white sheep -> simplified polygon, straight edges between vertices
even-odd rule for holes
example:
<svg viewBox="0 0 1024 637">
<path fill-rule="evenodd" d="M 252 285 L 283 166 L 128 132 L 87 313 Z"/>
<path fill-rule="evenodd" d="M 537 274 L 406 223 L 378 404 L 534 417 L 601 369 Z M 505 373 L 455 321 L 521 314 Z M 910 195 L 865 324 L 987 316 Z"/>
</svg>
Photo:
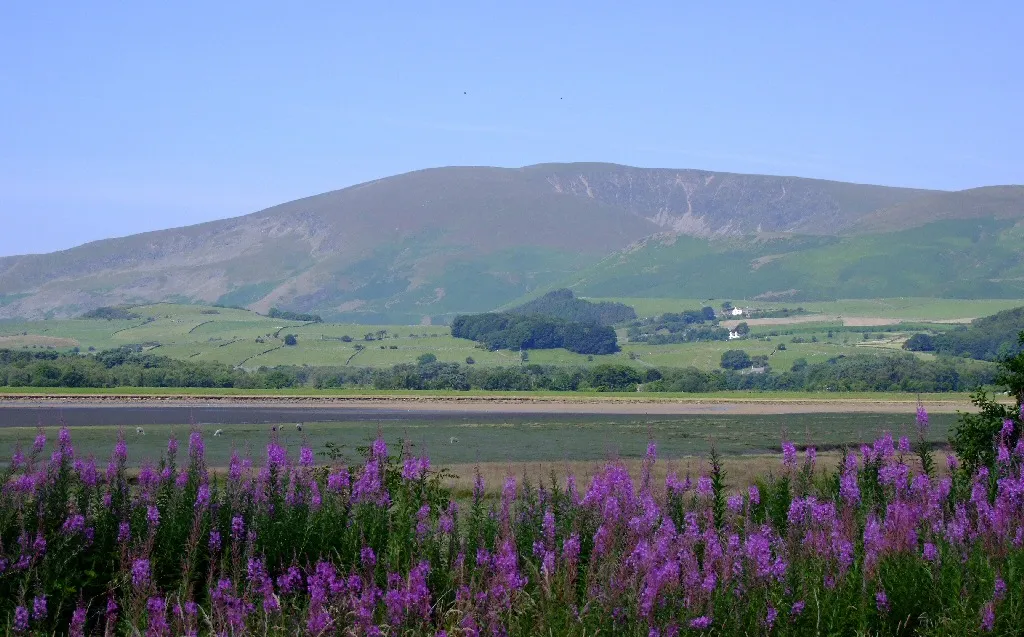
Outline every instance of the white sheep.
<svg viewBox="0 0 1024 637">
<path fill-rule="evenodd" d="M 459 440 L 457 437 L 452 436 L 449 440 L 449 444 L 454 444 L 459 442 Z"/>
<path fill-rule="evenodd" d="M 145 435 L 145 433 L 142 427 L 140 426 L 136 428 L 136 431 L 137 435 Z"/>
<path fill-rule="evenodd" d="M 302 431 L 303 427 L 302 428 L 302 423 L 296 423 L 295 425 L 295 429 L 298 431 Z"/>
<path fill-rule="evenodd" d="M 223 430 L 221 429 L 217 429 L 214 433 L 213 435 L 216 436 L 222 436 L 223 432 Z"/>
</svg>

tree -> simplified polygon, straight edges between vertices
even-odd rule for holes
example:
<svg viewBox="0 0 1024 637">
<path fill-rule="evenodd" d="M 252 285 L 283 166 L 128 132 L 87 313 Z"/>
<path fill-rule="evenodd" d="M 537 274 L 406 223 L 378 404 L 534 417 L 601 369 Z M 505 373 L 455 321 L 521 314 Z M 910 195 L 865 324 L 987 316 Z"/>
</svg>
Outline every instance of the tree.
<svg viewBox="0 0 1024 637">
<path fill-rule="evenodd" d="M 417 361 L 418 365 L 426 365 L 437 362 L 437 358 L 435 354 L 431 353 L 424 353 L 417 357 Z"/>
<path fill-rule="evenodd" d="M 741 370 L 750 367 L 751 363 L 751 358 L 744 350 L 728 350 L 722 353 L 720 365 L 723 369 Z"/>
<path fill-rule="evenodd" d="M 295 335 L 291 334 L 287 334 L 284 339 L 284 344 L 287 346 L 297 346 L 297 339 Z"/>
<path fill-rule="evenodd" d="M 637 370 L 631 366 L 619 364 L 601 364 L 590 369 L 587 373 L 587 383 L 599 391 L 631 391 L 636 389 L 636 385 L 642 382 L 642 378 Z"/>
<path fill-rule="evenodd" d="M 353 340 L 351 336 L 347 335 L 343 335 L 340 340 L 347 343 L 352 341 Z"/>
<path fill-rule="evenodd" d="M 742 336 L 749 335 L 750 331 L 749 325 L 744 321 L 736 325 L 735 331 Z"/>
<path fill-rule="evenodd" d="M 701 310 L 705 321 L 712 322 L 716 321 L 716 314 L 714 310 L 711 306 L 705 306 L 701 308 Z"/>
<path fill-rule="evenodd" d="M 1015 397 L 1014 408 L 998 402 L 981 387 L 972 394 L 971 401 L 978 409 L 978 413 L 962 413 L 950 442 L 965 470 L 972 473 L 979 466 L 993 466 L 996 458 L 995 449 L 1001 444 L 1012 450 L 1019 440 L 1024 417 L 1021 412 L 1024 401 L 1024 350 L 1017 354 L 999 361 L 999 370 L 995 379 L 995 384 L 1006 388 L 1009 394 Z M 1013 422 L 1012 431 L 1006 440 L 1000 440 L 1005 421 Z M 1024 347 L 1024 330 L 1018 334 L 1018 344 Z"/>
<path fill-rule="evenodd" d="M 902 346 L 902 348 L 911 351 L 934 351 L 935 349 L 934 340 L 932 336 L 924 333 L 918 333 L 910 337 Z"/>
<path fill-rule="evenodd" d="M 724 313 L 730 313 L 733 308 L 732 302 L 726 301 L 721 304 L 721 309 L 722 309 Z"/>
</svg>

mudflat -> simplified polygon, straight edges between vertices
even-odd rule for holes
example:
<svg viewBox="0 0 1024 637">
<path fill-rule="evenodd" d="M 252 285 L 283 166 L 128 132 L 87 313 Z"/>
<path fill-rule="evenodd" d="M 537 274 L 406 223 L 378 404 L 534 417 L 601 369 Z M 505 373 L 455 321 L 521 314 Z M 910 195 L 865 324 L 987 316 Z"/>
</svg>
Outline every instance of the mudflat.
<svg viewBox="0 0 1024 637">
<path fill-rule="evenodd" d="M 576 397 L 448 395 L 359 395 L 349 396 L 327 395 L 290 396 L 250 395 L 172 395 L 38 394 L 34 395 L 0 394 L 0 421 L 14 410 L 124 408 L 151 410 L 213 408 L 220 410 L 295 410 L 298 417 L 305 410 L 336 412 L 340 417 L 354 411 L 364 415 L 419 412 L 425 415 L 448 413 L 473 414 L 566 414 L 653 415 L 718 414 L 752 415 L 818 413 L 914 413 L 917 404 L 913 399 L 869 398 L 844 398 L 824 395 L 820 398 L 727 398 Z M 924 404 L 930 413 L 951 413 L 974 410 L 967 398 L 945 399 L 930 397 Z"/>
</svg>

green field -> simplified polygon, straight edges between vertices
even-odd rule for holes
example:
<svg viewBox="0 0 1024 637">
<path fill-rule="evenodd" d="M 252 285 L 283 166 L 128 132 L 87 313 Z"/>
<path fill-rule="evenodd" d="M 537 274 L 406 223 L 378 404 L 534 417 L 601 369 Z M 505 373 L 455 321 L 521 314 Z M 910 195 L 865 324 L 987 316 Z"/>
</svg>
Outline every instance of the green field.
<svg viewBox="0 0 1024 637">
<path fill-rule="evenodd" d="M 157 304 L 132 309 L 142 317 L 134 320 L 82 320 L 0 321 L 0 346 L 17 349 L 100 350 L 126 345 L 142 345 L 153 353 L 186 360 L 216 361 L 249 369 L 287 365 L 381 367 L 414 362 L 421 354 L 432 353 L 441 361 L 463 363 L 470 357 L 478 366 L 519 365 L 519 352 L 487 351 L 471 341 L 453 338 L 446 326 L 423 326 L 339 324 L 307 324 L 264 317 L 249 311 L 191 305 Z M 743 349 L 752 355 L 766 354 L 774 369 L 787 369 L 800 357 L 813 364 L 843 353 L 898 349 L 908 335 L 919 329 L 948 329 L 950 325 L 928 321 L 957 321 L 981 316 L 1024 303 L 1010 300 L 879 299 L 800 304 L 807 310 L 820 313 L 822 321 L 799 317 L 801 322 L 752 326 L 751 337 L 737 341 L 655 345 L 626 342 L 625 330 L 618 331 L 623 351 L 617 354 L 589 357 L 562 350 L 533 350 L 528 353 L 530 363 L 560 365 L 584 365 L 615 361 L 641 367 L 660 366 L 679 367 L 693 366 L 706 371 L 718 368 L 721 354 L 728 349 Z M 617 299 L 635 306 L 640 316 L 699 307 L 703 302 L 718 306 L 723 300 Z M 881 326 L 867 339 L 862 338 L 865 327 L 843 326 L 843 316 L 906 321 L 894 328 Z M 736 306 L 767 308 L 797 305 L 757 303 L 734 299 Z M 297 346 L 284 346 L 283 337 L 289 333 L 298 336 Z M 54 347 L 48 339 L 70 339 Z M 350 342 L 339 340 L 348 335 Z"/>
<path fill-rule="evenodd" d="M 296 455 L 299 445 L 307 445 L 322 455 L 328 442 L 341 445 L 348 461 L 357 459 L 357 448 L 369 444 L 380 430 L 394 450 L 400 449 L 400 440 L 408 441 L 416 452 L 427 452 L 435 465 L 478 463 L 601 460 L 613 457 L 634 458 L 643 456 L 648 440 L 656 440 L 661 458 L 676 458 L 706 454 L 712 446 L 726 454 L 761 453 L 776 450 L 783 438 L 825 449 L 872 440 L 885 430 L 897 435 L 913 435 L 914 412 L 911 407 L 901 414 L 830 414 L 744 415 L 625 416 L 536 415 L 469 417 L 454 413 L 444 419 L 331 423 L 306 423 L 301 433 L 287 423 L 277 435 Z M 233 448 L 260 460 L 271 434 L 272 422 L 248 425 L 198 425 L 205 432 L 207 457 L 213 466 L 226 466 Z M 133 427 L 123 428 L 129 442 L 129 462 L 157 461 L 172 433 L 184 444 L 189 434 L 189 424 L 159 426 L 144 424 L 145 435 L 137 435 Z M 108 458 L 118 437 L 118 427 L 89 426 L 73 428 L 74 447 L 80 456 L 94 455 L 99 461 Z M 7 459 L 17 444 L 29 449 L 38 429 L 34 428 L 0 428 L 0 449 Z M 935 442 L 944 442 L 957 417 L 953 414 L 932 414 L 929 438 Z M 55 440 L 58 430 L 56 426 L 45 427 L 48 438 Z M 212 437 L 214 429 L 223 429 L 223 436 Z"/>
<path fill-rule="evenodd" d="M 808 311 L 828 316 L 867 317 L 917 321 L 951 321 L 977 318 L 1024 305 L 1024 299 L 979 299 L 975 300 L 907 297 L 898 298 L 856 299 L 818 302 L 814 301 L 765 301 L 730 298 L 707 299 L 641 298 L 617 297 L 580 297 L 592 301 L 614 301 L 633 306 L 639 316 L 652 316 L 667 312 L 677 312 L 709 305 L 717 309 L 725 301 L 731 301 L 735 306 L 768 309 L 801 307 Z"/>
</svg>

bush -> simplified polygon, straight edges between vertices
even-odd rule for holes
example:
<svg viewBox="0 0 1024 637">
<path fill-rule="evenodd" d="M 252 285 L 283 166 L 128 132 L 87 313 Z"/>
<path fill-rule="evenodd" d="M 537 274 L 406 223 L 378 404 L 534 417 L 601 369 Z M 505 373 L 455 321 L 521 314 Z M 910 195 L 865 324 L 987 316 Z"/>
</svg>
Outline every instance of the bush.
<svg viewBox="0 0 1024 637">
<path fill-rule="evenodd" d="M 284 338 L 284 344 L 287 346 L 297 346 L 297 337 L 293 334 L 287 334 Z"/>
<path fill-rule="evenodd" d="M 723 369 L 738 370 L 751 367 L 751 358 L 744 350 L 728 350 L 722 353 L 720 365 Z"/>
</svg>

